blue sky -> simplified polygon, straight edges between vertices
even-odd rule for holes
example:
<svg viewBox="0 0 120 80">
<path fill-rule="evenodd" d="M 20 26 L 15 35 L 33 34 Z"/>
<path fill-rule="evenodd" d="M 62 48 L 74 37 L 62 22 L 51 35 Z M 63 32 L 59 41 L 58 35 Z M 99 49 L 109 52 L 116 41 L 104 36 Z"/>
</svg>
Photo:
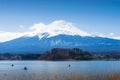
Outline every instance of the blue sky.
<svg viewBox="0 0 120 80">
<path fill-rule="evenodd" d="M 19 32 L 26 31 L 26 29 L 36 23 L 42 22 L 47 24 L 50 23 L 55 20 L 64 20 L 70 22 L 71 22 L 80 29 L 94 34 L 95 32 L 107 34 L 112 33 L 110 32 L 117 34 L 115 35 L 120 35 L 120 0 L 0 0 L 0 31 Z M 24 26 L 24 28 L 20 28 L 23 26 Z"/>
</svg>

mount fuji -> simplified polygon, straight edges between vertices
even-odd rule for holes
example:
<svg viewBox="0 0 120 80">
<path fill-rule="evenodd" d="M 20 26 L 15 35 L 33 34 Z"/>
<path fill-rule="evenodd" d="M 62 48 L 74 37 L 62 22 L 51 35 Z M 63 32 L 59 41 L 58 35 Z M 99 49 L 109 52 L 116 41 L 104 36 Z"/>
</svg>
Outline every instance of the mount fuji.
<svg viewBox="0 0 120 80">
<path fill-rule="evenodd" d="M 120 40 L 113 39 L 105 37 L 93 36 L 92 35 L 88 33 L 78 29 L 79 28 L 74 27 L 71 23 L 61 20 L 57 21 L 54 21 L 53 23 L 46 25 L 42 23 L 36 24 L 29 29 L 32 31 L 27 32 L 25 35 L 15 39 L 1 43 L 0 44 L 0 53 L 33 53 L 41 53 L 45 51 L 47 51 L 53 48 L 78 48 L 92 52 L 96 53 L 105 52 L 120 52 Z"/>
</svg>

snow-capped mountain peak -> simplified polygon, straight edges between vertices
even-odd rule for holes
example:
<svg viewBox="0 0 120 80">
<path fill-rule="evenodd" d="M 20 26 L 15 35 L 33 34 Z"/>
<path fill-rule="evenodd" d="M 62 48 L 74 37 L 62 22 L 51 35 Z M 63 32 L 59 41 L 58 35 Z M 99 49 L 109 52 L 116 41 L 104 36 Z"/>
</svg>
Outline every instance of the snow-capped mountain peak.
<svg viewBox="0 0 120 80">
<path fill-rule="evenodd" d="M 33 25 L 30 29 L 32 31 L 28 33 L 27 36 L 32 37 L 32 36 L 36 36 L 36 35 L 40 37 L 38 38 L 47 37 L 51 37 L 56 36 L 61 34 L 70 35 L 74 35 L 72 36 L 76 35 L 85 36 L 90 36 L 90 34 L 81 30 L 80 30 L 77 28 L 71 23 L 67 22 L 63 20 L 58 20 L 53 22 L 50 24 L 46 24 L 48 25 L 41 23 Z"/>
<path fill-rule="evenodd" d="M 104 52 L 120 52 L 120 40 L 117 40 L 104 37 L 91 36 L 91 35 L 73 26 L 73 24 L 62 20 L 58 20 L 46 25 L 46 24 L 41 23 L 33 25 L 28 32 L 26 32 L 20 35 L 21 37 L 1 43 L 0 44 L 0 53 L 39 53 L 50 50 L 50 49 L 55 48 L 80 48 L 87 51 L 94 52 L 94 53 L 97 52 L 99 53 Z M 86 37 L 80 37 L 82 36 L 88 36 Z M 6 33 L 9 34 L 11 33 Z M 38 37 L 39 35 L 39 39 Z M 75 35 L 77 36 L 74 36 Z"/>
</svg>

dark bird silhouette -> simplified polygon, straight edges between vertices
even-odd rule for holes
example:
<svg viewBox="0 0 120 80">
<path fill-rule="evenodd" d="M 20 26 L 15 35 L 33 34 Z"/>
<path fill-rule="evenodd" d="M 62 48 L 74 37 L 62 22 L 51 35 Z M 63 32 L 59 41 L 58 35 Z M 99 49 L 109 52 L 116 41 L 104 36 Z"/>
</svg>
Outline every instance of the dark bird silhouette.
<svg viewBox="0 0 120 80">
<path fill-rule="evenodd" d="M 27 70 L 27 67 L 24 67 L 24 70 Z"/>
<path fill-rule="evenodd" d="M 13 67 L 15 65 L 12 64 L 11 66 Z"/>
<path fill-rule="evenodd" d="M 71 67 L 70 63 L 69 66 L 70 67 Z"/>
</svg>

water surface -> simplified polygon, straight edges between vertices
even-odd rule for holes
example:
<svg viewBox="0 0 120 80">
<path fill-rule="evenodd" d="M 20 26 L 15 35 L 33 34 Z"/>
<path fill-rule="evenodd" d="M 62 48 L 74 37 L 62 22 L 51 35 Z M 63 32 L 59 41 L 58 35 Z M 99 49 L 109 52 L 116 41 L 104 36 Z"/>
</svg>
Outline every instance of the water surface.
<svg viewBox="0 0 120 80">
<path fill-rule="evenodd" d="M 48 79 L 54 76 L 64 77 L 64 76 L 68 75 L 72 76 L 82 74 L 86 75 L 87 74 L 93 74 L 98 73 L 102 74 L 113 73 L 120 73 L 120 61 L 58 61 L 60 62 L 56 61 L 55 62 L 49 61 L 0 61 L 0 80 L 30 80 L 43 80 Z M 27 70 L 24 70 L 24 67 L 27 67 Z M 13 67 L 10 65 L 14 64 L 14 66 Z"/>
</svg>

